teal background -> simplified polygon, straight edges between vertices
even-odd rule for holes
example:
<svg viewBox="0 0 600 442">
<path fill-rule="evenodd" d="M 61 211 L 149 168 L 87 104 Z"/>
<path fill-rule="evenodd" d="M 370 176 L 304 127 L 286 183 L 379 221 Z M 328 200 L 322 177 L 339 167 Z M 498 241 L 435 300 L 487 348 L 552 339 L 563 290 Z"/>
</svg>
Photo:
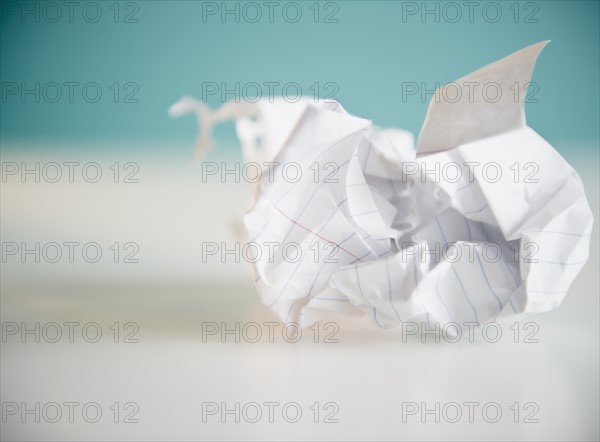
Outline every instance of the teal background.
<svg viewBox="0 0 600 442">
<path fill-rule="evenodd" d="M 14 97 L 1 104 L 0 126 L 2 141 L 27 140 L 48 142 L 83 141 L 79 148 L 86 149 L 86 142 L 124 142 L 136 147 L 143 143 L 182 142 L 191 146 L 197 127 L 193 118 L 170 120 L 165 109 L 183 94 L 201 96 L 201 82 L 296 81 L 306 89 L 313 83 L 337 82 L 339 89 L 335 96 L 350 112 L 373 120 L 377 125 L 402 127 L 418 134 L 428 104 L 415 97 L 402 104 L 402 82 L 446 83 L 532 43 L 548 39 L 553 40 L 542 53 L 532 80 L 539 85 L 538 102 L 527 104 L 528 124 L 561 149 L 598 149 L 599 129 L 599 41 L 599 3 L 595 1 L 557 1 L 523 2 L 518 7 L 524 15 L 527 2 L 537 4 L 536 23 L 515 23 L 511 6 L 515 1 L 501 2 L 502 18 L 496 23 L 486 22 L 477 8 L 473 24 L 464 15 L 458 23 L 436 22 L 431 16 L 424 24 L 416 15 L 402 23 L 402 1 L 338 1 L 337 23 L 314 23 L 308 7 L 315 1 L 302 2 L 303 18 L 297 23 L 288 23 L 277 13 L 274 22 L 235 23 L 231 17 L 225 24 L 213 16 L 204 24 L 202 20 L 202 1 L 139 1 L 138 23 L 114 23 L 108 8 L 113 1 L 102 3 L 103 16 L 98 23 L 86 23 L 76 11 L 74 22 L 36 23 L 31 19 L 24 22 L 17 16 L 3 17 L 1 25 L 1 55 L 0 74 L 2 82 L 98 81 L 107 95 L 110 83 L 137 82 L 139 103 L 113 103 L 111 95 L 92 105 L 78 98 L 74 103 L 22 103 Z M 231 126 L 218 132 L 219 137 L 227 139 Z"/>
</svg>

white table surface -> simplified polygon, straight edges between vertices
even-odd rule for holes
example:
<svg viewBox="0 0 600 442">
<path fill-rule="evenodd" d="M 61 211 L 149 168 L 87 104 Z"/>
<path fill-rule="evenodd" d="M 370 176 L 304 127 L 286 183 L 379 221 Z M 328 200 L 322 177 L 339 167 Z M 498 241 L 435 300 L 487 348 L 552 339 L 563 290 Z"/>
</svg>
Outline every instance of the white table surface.
<svg viewBox="0 0 600 442">
<path fill-rule="evenodd" d="M 599 378 L 598 230 L 595 224 L 591 259 L 561 306 L 553 312 L 517 320 L 521 326 L 530 321 L 539 325 L 538 343 L 513 342 L 508 323 L 502 326 L 506 335 L 495 345 L 476 335 L 475 343 L 421 343 L 418 337 L 403 338 L 400 330 L 384 331 L 374 328 L 366 319 L 331 317 L 339 326 L 338 343 L 314 343 L 308 333 L 296 344 L 284 340 L 222 343 L 215 336 L 202 343 L 202 322 L 261 323 L 276 320 L 259 301 L 246 263 L 201 263 L 199 245 L 204 241 L 235 241 L 233 226 L 244 210 L 249 189 L 242 183 L 201 183 L 198 166 L 189 165 L 181 155 L 170 162 L 150 151 L 142 155 L 121 153 L 88 158 L 106 167 L 115 161 L 139 161 L 140 184 L 125 185 L 106 182 L 88 186 L 8 183 L 2 185 L 2 241 L 95 241 L 106 246 L 115 241 L 137 241 L 141 263 L 128 265 L 111 263 L 3 264 L 1 311 L 3 323 L 97 322 L 106 334 L 96 344 L 89 343 L 77 336 L 74 343 L 25 342 L 8 336 L 1 349 L 1 401 L 28 405 L 71 402 L 99 404 L 104 414 L 98 423 L 87 423 L 77 411 L 71 424 L 65 416 L 58 423 L 21 421 L 20 416 L 5 416 L 1 431 L 2 440 L 505 440 L 599 440 Z M 297 402 L 304 414 L 298 423 L 287 423 L 276 410 L 273 424 L 263 417 L 258 423 L 222 421 L 216 415 L 202 422 L 202 402 L 233 403 Z M 471 402 L 499 404 L 504 414 L 498 423 L 487 423 L 477 408 L 473 423 L 465 415 L 458 423 L 436 422 L 431 415 L 424 424 L 419 415 L 402 418 L 402 402 L 428 405 Z M 591 205 L 598 220 L 598 166 L 574 159 L 573 163 L 583 176 Z M 137 323 L 139 343 L 113 343 L 110 324 Z M 136 403 L 138 423 L 114 423 L 110 405 Z M 337 423 L 313 422 L 311 404 L 337 403 Z M 511 404 L 537 403 L 536 423 L 514 422 Z M 81 154 L 62 153 L 62 160 L 87 161 Z M 21 160 L 24 154 L 13 154 L 2 158 Z M 36 161 L 40 156 L 31 154 L 26 161 Z"/>
</svg>

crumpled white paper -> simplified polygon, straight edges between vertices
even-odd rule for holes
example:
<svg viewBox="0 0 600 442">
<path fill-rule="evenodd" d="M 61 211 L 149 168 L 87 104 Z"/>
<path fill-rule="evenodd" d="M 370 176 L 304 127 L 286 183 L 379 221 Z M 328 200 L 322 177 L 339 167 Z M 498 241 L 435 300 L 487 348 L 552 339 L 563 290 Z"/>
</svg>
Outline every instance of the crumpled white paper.
<svg viewBox="0 0 600 442">
<path fill-rule="evenodd" d="M 247 241 L 267 250 L 274 243 L 274 253 L 255 254 L 255 282 L 262 301 L 283 323 L 296 322 L 304 327 L 317 321 L 325 311 L 367 314 L 376 326 L 389 328 L 406 321 L 446 324 L 475 322 L 481 324 L 510 315 L 548 311 L 558 306 L 587 260 L 593 219 L 580 177 L 550 144 L 525 124 L 523 97 L 515 100 L 511 87 L 522 87 L 530 80 L 535 62 L 546 41 L 521 50 L 436 91 L 415 148 L 412 134 L 401 130 L 376 128 L 368 120 L 348 114 L 338 102 L 284 101 L 249 103 L 228 102 L 215 112 L 187 96 L 170 108 L 172 117 L 195 111 L 201 127 L 197 145 L 200 152 L 210 146 L 210 129 L 216 122 L 234 118 L 245 161 L 259 164 L 264 171 L 252 207 L 244 217 Z M 503 96 L 464 93 L 476 83 L 480 88 L 492 83 L 499 86 Z M 282 172 L 289 163 L 302 174 Z M 299 245 L 299 255 L 286 246 L 291 243 Z M 458 86 L 463 92 L 459 100 L 454 92 Z"/>
</svg>

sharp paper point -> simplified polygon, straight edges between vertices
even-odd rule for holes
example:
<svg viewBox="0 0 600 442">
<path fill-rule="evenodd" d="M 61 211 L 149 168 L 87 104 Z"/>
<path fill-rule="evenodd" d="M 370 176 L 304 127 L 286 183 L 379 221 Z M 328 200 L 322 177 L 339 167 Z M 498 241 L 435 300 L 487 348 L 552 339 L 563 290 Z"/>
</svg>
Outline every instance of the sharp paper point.
<svg viewBox="0 0 600 442">
<path fill-rule="evenodd" d="M 460 145 L 525 127 L 526 123 L 524 104 L 527 86 L 530 81 L 539 54 L 550 40 L 546 40 L 526 47 L 475 71 L 438 89 L 432 98 L 417 141 L 417 156 L 448 150 Z"/>
</svg>

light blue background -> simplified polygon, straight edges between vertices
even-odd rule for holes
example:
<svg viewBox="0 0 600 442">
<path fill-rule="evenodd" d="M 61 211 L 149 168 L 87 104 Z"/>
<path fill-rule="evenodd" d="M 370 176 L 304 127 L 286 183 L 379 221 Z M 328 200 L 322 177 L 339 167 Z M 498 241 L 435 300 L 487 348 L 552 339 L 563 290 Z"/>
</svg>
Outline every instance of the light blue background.
<svg viewBox="0 0 600 442">
<path fill-rule="evenodd" d="M 4 16 L 1 25 L 1 82 L 99 82 L 105 95 L 97 104 L 87 103 L 79 97 L 72 104 L 63 99 L 58 104 L 23 102 L 11 96 L 1 106 L 1 140 L 88 141 L 145 143 L 183 141 L 191 145 L 197 126 L 192 118 L 170 120 L 165 111 L 169 105 L 186 92 L 200 97 L 202 81 L 233 82 L 297 81 L 306 91 L 312 83 L 334 81 L 340 86 L 336 96 L 350 112 L 371 119 L 378 125 L 402 127 L 418 133 L 428 104 L 415 97 L 402 104 L 402 82 L 446 83 L 525 46 L 546 39 L 552 40 L 540 56 L 533 80 L 539 85 L 538 102 L 527 105 L 528 124 L 562 150 L 581 148 L 597 150 L 599 135 L 599 5 L 597 1 L 537 1 L 536 23 L 523 23 L 525 13 L 535 10 L 521 1 L 519 23 L 514 22 L 514 1 L 500 2 L 503 16 L 496 24 L 484 20 L 481 10 L 487 2 L 480 2 L 471 24 L 461 1 L 463 16 L 458 23 L 436 22 L 432 15 L 423 24 L 418 15 L 402 21 L 403 1 L 358 1 L 338 2 L 337 23 L 313 23 L 311 1 L 302 3 L 303 16 L 298 23 L 287 23 L 277 11 L 273 24 L 264 16 L 259 23 L 236 23 L 231 16 L 226 24 L 213 15 L 203 24 L 201 1 L 141 1 L 135 17 L 139 23 L 113 23 L 111 2 L 102 3 L 103 16 L 98 23 L 87 23 L 76 10 L 73 24 L 64 17 L 57 23 L 36 23 L 30 16 L 24 23 L 18 15 Z M 108 86 L 116 81 L 138 83 L 137 104 L 113 103 Z M 224 137 L 230 128 L 218 132 Z M 219 100 L 208 100 L 214 106 Z"/>
</svg>

